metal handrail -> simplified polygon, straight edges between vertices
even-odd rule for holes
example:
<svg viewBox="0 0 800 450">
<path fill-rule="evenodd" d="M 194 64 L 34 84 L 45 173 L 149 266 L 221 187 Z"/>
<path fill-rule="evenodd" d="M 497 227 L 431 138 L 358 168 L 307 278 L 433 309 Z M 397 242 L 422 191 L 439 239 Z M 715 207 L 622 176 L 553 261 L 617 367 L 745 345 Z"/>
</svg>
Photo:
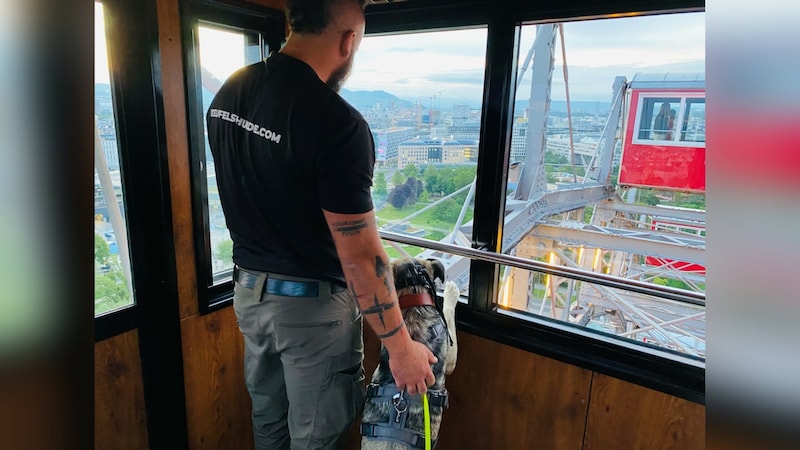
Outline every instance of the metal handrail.
<svg viewBox="0 0 800 450">
<path fill-rule="evenodd" d="M 603 274 L 581 269 L 553 265 L 543 262 L 472 248 L 466 247 L 380 230 L 379 234 L 382 239 L 444 252 L 476 260 L 506 265 L 522 269 L 530 270 L 610 287 L 705 307 L 706 303 L 705 293 L 691 291 Z"/>
</svg>

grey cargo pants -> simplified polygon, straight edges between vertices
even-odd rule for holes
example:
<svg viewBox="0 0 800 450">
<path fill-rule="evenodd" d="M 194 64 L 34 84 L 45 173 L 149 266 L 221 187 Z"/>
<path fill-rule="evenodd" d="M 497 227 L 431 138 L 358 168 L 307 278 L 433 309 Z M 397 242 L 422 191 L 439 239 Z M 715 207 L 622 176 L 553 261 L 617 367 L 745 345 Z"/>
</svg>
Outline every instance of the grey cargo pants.
<svg viewBox="0 0 800 450">
<path fill-rule="evenodd" d="M 363 411 L 364 389 L 362 318 L 355 301 L 345 289 L 332 294 L 330 282 L 246 270 L 250 282 L 242 284 L 237 280 L 234 287 L 234 309 L 244 340 L 245 381 L 252 401 L 252 422 L 256 450 L 338 449 L 343 447 L 351 424 Z M 300 296 L 308 293 L 285 288 L 284 280 L 318 284 L 317 296 Z"/>
</svg>

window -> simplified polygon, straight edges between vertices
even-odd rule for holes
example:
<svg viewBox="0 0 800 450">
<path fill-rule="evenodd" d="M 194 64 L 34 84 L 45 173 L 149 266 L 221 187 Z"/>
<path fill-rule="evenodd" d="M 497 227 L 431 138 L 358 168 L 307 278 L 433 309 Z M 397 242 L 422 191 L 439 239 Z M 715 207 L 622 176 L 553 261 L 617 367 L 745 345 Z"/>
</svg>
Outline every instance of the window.
<svg viewBox="0 0 800 450">
<path fill-rule="evenodd" d="M 469 11 L 453 16 L 416 4 L 392 19 L 378 11 L 367 19 L 367 33 L 355 57 L 353 71 L 340 94 L 366 117 L 374 136 L 376 160 L 372 199 L 388 256 L 436 257 L 444 263 L 448 280 L 455 281 L 470 300 L 461 310 L 471 329 L 489 335 L 591 367 L 617 367 L 625 373 L 643 370 L 653 377 L 667 367 L 696 394 L 702 382 L 705 348 L 705 222 L 703 193 L 631 188 L 617 184 L 623 144 L 639 139 L 653 146 L 673 146 L 704 135 L 704 88 L 678 94 L 652 90 L 633 98 L 632 81 L 649 73 L 704 72 L 704 14 L 696 13 L 632 16 L 558 23 L 525 24 L 523 18 L 473 16 Z M 206 211 L 201 270 L 210 275 L 202 282 L 211 294 L 204 302 L 230 298 L 230 285 L 214 285 L 212 271 L 209 217 Z M 654 140 L 656 110 L 663 102 L 674 116 L 663 130 L 671 133 L 670 139 Z M 213 186 L 205 172 L 197 172 L 194 181 L 202 181 L 202 207 L 212 203 Z M 653 383 L 662 389 L 670 383 L 659 377 Z M 198 131 L 203 110 L 196 113 Z M 687 31 L 675 37 L 674 28 Z M 222 19 L 209 22 L 233 25 Z"/>
<path fill-rule="evenodd" d="M 469 247 L 474 206 L 474 186 L 478 158 L 487 33 L 485 27 L 471 29 L 447 30 L 365 37 L 356 56 L 352 73 L 342 91 L 342 96 L 357 108 L 369 123 L 375 141 L 376 163 L 373 186 L 373 198 L 378 224 L 381 230 L 424 239 Z M 456 277 L 463 292 L 469 287 L 469 261 L 453 255 L 435 255 L 432 250 L 416 246 L 397 245 L 386 241 L 386 251 L 391 258 L 403 255 L 442 258 L 449 267 L 457 267 L 460 272 Z"/>
<path fill-rule="evenodd" d="M 115 122 L 115 109 L 109 73 L 103 5 L 95 2 L 95 131 L 94 154 L 95 158 L 94 217 L 95 297 L 94 295 L 95 316 L 118 310 L 134 304 L 132 273 L 126 215 L 123 195 L 124 185 Z"/>
<path fill-rule="evenodd" d="M 691 98 L 686 100 L 685 107 L 680 123 L 682 124 L 681 128 L 680 137 L 680 141 L 701 142 L 705 142 L 705 98 Z"/>
<path fill-rule="evenodd" d="M 215 94 L 227 78 L 240 67 L 262 60 L 262 48 L 260 34 L 243 30 L 231 30 L 215 27 L 210 24 L 200 24 L 198 28 L 198 44 L 203 112 L 206 112 Z M 209 233 L 211 252 L 211 274 L 215 284 L 228 278 L 233 268 L 232 257 L 232 241 L 226 225 L 217 188 L 214 163 L 205 131 L 205 120 L 204 124 L 205 164 L 207 179 Z"/>
<path fill-rule="evenodd" d="M 510 143 L 510 162 L 503 230 L 503 253 L 557 268 L 634 282 L 641 288 L 666 286 L 685 291 L 687 297 L 677 300 L 652 294 L 509 265 L 501 269 L 497 309 L 502 313 L 529 320 L 536 318 L 565 324 L 605 336 L 615 336 L 640 346 L 656 347 L 701 359 L 705 357 L 705 267 L 705 217 L 703 208 L 689 207 L 688 195 L 666 191 L 626 190 L 616 184 L 627 114 L 638 114 L 634 140 L 679 145 L 679 141 L 704 140 L 705 106 L 702 90 L 689 95 L 671 95 L 665 92 L 642 92 L 636 104 L 630 105 L 630 88 L 655 79 L 668 79 L 677 66 L 692 73 L 704 71 L 703 14 L 662 15 L 521 26 L 519 30 L 518 67 Z M 664 41 L 663 34 L 677 26 L 692 31 Z M 691 49 L 678 56 L 678 49 Z"/>
<path fill-rule="evenodd" d="M 637 130 L 635 142 L 644 141 L 658 141 L 662 144 L 673 143 L 677 141 L 699 143 L 705 143 L 705 98 L 699 97 L 669 97 L 644 94 L 640 96 L 639 116 L 637 120 Z"/>
<path fill-rule="evenodd" d="M 186 54 L 187 80 L 193 191 L 193 207 L 200 308 L 202 312 L 207 312 L 231 298 L 232 260 L 232 242 L 222 209 L 216 181 L 216 171 L 207 138 L 205 117 L 214 95 L 228 77 L 240 68 L 259 61 L 267 56 L 271 50 L 278 49 L 283 39 L 284 19 L 282 12 L 253 6 L 241 7 L 197 1 L 185 4 L 184 25 L 185 41 L 190 43 Z"/>
<path fill-rule="evenodd" d="M 673 140 L 677 115 L 681 102 L 681 98 L 647 97 L 642 97 L 641 115 L 639 123 L 639 139 L 645 139 L 663 141 L 669 141 Z"/>
</svg>

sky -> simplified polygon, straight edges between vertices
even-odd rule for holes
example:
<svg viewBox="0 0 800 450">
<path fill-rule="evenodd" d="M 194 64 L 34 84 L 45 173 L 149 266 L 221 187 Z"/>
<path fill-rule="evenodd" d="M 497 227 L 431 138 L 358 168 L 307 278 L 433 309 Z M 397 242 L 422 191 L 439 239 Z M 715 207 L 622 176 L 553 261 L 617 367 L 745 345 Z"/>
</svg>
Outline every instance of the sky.
<svg viewBox="0 0 800 450">
<path fill-rule="evenodd" d="M 109 83 L 107 49 L 104 31 L 104 23 L 103 6 L 99 3 L 95 3 L 95 18 L 94 23 L 95 27 L 94 38 L 94 48 L 95 62 L 94 73 L 95 83 Z"/>
<path fill-rule="evenodd" d="M 705 72 L 705 13 L 693 13 L 657 16 L 623 18 L 564 23 L 564 32 L 570 94 L 572 100 L 610 101 L 613 80 L 618 74 L 630 79 L 638 72 Z M 443 98 L 480 100 L 483 84 L 485 60 L 486 28 L 400 35 L 365 37 L 356 56 L 353 72 L 344 87 L 353 90 L 370 90 L 381 89 L 410 100 L 423 100 L 437 94 Z M 567 96 L 563 81 L 561 39 L 556 38 L 555 64 L 551 98 L 563 100 Z M 526 25 L 522 29 L 518 67 L 522 64 L 535 38 L 535 25 Z M 530 74 L 521 81 L 517 98 L 528 98 Z"/>
<path fill-rule="evenodd" d="M 570 96 L 573 101 L 611 101 L 613 79 L 620 74 L 630 79 L 638 72 L 705 72 L 705 13 L 690 13 L 570 22 L 564 23 L 564 43 L 566 50 Z M 344 87 L 350 90 L 384 90 L 404 99 L 428 104 L 432 97 L 442 105 L 463 102 L 478 106 L 482 98 L 487 28 L 365 37 L 356 55 L 353 70 Z M 243 47 L 243 36 L 224 31 L 201 29 L 201 60 L 204 66 L 219 79 L 223 80 L 244 63 L 243 52 L 230 50 Z M 108 83 L 106 52 L 102 26 L 102 6 L 96 6 L 96 60 L 95 81 Z M 557 36 L 551 96 L 554 100 L 566 99 L 561 48 L 562 41 Z M 535 25 L 527 25 L 522 28 L 518 67 L 522 65 L 535 36 Z M 528 99 L 530 81 L 530 69 L 519 85 L 517 99 Z"/>
</svg>

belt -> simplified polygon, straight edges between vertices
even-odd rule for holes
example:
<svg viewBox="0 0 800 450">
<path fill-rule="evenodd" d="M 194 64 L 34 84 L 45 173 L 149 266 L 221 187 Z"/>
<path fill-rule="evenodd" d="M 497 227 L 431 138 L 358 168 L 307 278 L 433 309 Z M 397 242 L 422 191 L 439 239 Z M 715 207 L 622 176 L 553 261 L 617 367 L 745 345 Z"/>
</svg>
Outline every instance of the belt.
<svg viewBox="0 0 800 450">
<path fill-rule="evenodd" d="M 250 289 L 254 289 L 260 277 L 266 276 L 265 291 L 269 294 L 292 297 L 319 297 L 320 285 L 324 283 L 330 284 L 330 290 L 332 294 L 345 290 L 345 287 L 335 283 L 320 281 L 305 281 L 287 280 L 270 277 L 268 273 L 255 274 L 235 266 L 233 273 L 234 281 L 246 288 Z"/>
</svg>

